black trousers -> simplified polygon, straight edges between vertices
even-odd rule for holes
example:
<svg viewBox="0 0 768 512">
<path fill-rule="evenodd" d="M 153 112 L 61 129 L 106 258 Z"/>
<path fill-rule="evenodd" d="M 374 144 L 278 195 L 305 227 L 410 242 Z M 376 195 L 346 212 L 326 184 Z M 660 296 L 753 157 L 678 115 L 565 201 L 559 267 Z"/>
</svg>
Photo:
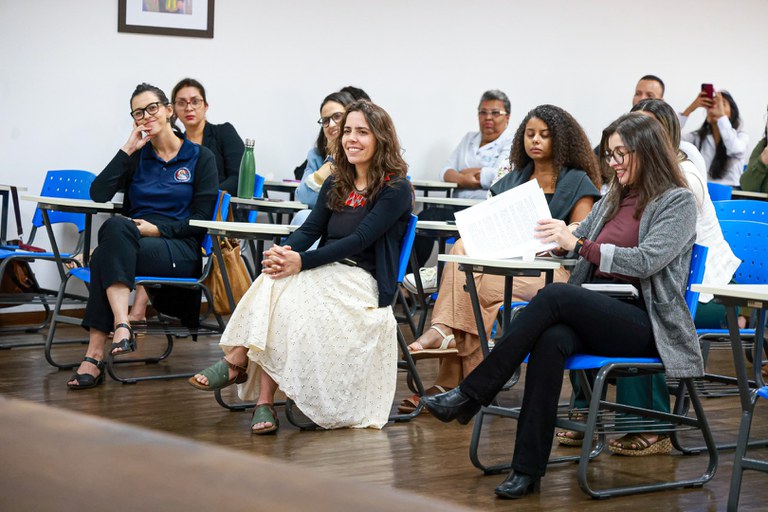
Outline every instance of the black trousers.
<svg viewBox="0 0 768 512">
<path fill-rule="evenodd" d="M 418 220 L 435 221 L 451 221 L 455 219 L 454 213 L 463 209 L 451 206 L 426 206 L 418 215 Z M 415 256 L 418 263 L 419 267 L 423 267 L 429 259 L 437 241 L 435 237 L 421 235 L 417 235 L 414 240 L 414 246 Z"/>
<path fill-rule="evenodd" d="M 107 288 L 116 283 L 121 283 L 133 289 L 136 276 L 186 277 L 199 276 L 201 271 L 201 251 L 199 243 L 193 238 L 171 239 L 159 237 L 142 237 L 138 229 L 129 218 L 115 216 L 107 220 L 100 229 L 98 235 L 98 244 L 92 255 L 90 263 L 91 277 L 88 300 L 82 325 L 87 329 L 94 328 L 104 332 L 111 332 L 113 328 L 114 318 L 106 293 Z"/>
<path fill-rule="evenodd" d="M 557 413 L 557 407 L 562 386 L 566 358 L 576 352 L 613 357 L 658 357 L 649 317 L 643 308 L 572 284 L 554 283 L 543 288 L 512 322 L 504 336 L 489 355 L 460 385 L 463 392 L 485 405 L 489 404 L 528 354 L 530 354 L 512 464 L 514 470 L 533 476 L 542 476 L 545 472 L 551 449 Z"/>
</svg>

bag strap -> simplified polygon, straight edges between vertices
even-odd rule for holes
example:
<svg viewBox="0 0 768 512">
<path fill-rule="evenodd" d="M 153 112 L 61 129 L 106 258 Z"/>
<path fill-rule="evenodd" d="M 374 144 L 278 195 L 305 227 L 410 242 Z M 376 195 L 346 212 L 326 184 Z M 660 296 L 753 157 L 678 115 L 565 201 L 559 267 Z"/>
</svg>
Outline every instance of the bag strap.
<svg viewBox="0 0 768 512">
<path fill-rule="evenodd" d="M 14 209 L 14 213 L 16 221 L 17 231 L 19 240 L 21 243 L 23 233 L 19 202 L 17 186 L 10 186 L 11 191 L 12 199 Z"/>
</svg>

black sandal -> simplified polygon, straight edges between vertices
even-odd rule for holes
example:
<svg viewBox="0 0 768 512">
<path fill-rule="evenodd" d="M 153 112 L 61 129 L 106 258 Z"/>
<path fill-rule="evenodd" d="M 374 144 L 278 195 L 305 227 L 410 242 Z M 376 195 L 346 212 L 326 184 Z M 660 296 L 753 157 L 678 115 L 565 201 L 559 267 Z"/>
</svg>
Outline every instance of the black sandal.
<svg viewBox="0 0 768 512">
<path fill-rule="evenodd" d="M 72 377 L 67 383 L 68 388 L 73 390 L 80 389 L 87 389 L 92 388 L 104 381 L 104 361 L 99 361 L 86 355 L 83 360 L 95 365 L 100 372 L 99 375 L 95 376 L 88 374 L 80 374 L 75 371 Z M 71 383 L 73 379 L 78 384 L 72 385 Z"/>
<path fill-rule="evenodd" d="M 120 328 L 127 328 L 130 334 L 128 338 L 124 338 L 117 342 L 112 342 L 110 353 L 113 356 L 125 353 L 129 353 L 136 350 L 136 339 L 134 331 L 130 324 L 124 323 L 117 323 L 114 329 L 115 331 Z"/>
</svg>

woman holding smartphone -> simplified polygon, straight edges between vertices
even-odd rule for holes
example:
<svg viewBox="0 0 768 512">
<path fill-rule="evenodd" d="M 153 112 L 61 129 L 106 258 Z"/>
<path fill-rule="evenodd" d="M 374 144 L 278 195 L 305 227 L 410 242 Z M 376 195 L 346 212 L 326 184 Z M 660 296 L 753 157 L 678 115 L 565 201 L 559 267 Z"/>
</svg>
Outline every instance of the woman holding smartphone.
<svg viewBox="0 0 768 512">
<path fill-rule="evenodd" d="M 688 116 L 699 108 L 706 108 L 706 120 L 699 129 L 683 136 L 684 140 L 695 145 L 703 156 L 708 172 L 708 181 L 738 187 L 748 150 L 749 136 L 742 128 L 738 107 L 730 93 L 723 91 L 715 91 L 711 84 L 702 84 L 702 90 L 681 115 L 681 128 L 685 126 Z"/>
<path fill-rule="evenodd" d="M 105 346 L 109 332 L 114 332 L 110 353 L 115 355 L 136 350 L 136 339 L 128 317 L 129 297 L 136 275 L 151 275 L 168 277 L 198 277 L 202 269 L 201 242 L 206 230 L 189 226 L 190 219 L 208 220 L 212 217 L 217 196 L 218 182 L 214 156 L 209 150 L 180 137 L 172 127 L 173 108 L 161 89 L 145 83 L 136 86 L 129 102 L 134 125 L 128 140 L 91 185 L 90 194 L 93 201 L 107 202 L 119 191 L 124 191 L 122 216 L 110 217 L 98 232 L 98 245 L 92 254 L 90 292 L 82 325 L 90 331 L 89 343 L 84 360 L 68 382 L 69 389 L 92 388 L 104 380 Z M 185 322 L 196 322 L 201 293 L 174 290 L 172 300 L 159 302 L 167 304 L 168 310 L 156 303 L 157 307 L 176 316 L 186 313 Z"/>
</svg>

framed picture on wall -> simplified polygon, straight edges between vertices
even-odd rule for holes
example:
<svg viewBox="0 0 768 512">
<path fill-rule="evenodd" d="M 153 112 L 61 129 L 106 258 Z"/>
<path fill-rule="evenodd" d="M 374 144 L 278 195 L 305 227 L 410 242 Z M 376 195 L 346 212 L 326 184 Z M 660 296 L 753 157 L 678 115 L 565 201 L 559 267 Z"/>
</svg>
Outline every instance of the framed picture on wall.
<svg viewBox="0 0 768 512">
<path fill-rule="evenodd" d="M 123 32 L 193 37 L 213 38 L 214 8 L 214 0 L 118 0 L 118 32 Z"/>
</svg>

